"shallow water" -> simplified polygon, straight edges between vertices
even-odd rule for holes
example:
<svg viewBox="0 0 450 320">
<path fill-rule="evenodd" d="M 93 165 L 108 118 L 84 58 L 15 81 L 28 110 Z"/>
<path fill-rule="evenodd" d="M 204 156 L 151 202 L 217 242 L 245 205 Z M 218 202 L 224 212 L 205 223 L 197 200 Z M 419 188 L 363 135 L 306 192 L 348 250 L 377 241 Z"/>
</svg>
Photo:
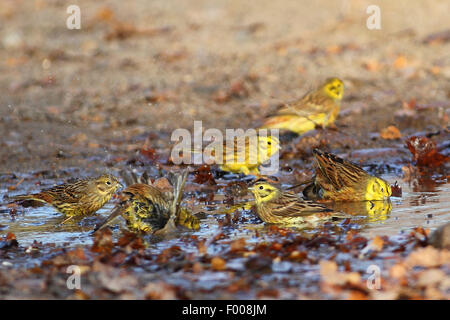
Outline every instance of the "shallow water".
<svg viewBox="0 0 450 320">
<path fill-rule="evenodd" d="M 356 203 L 336 204 L 332 205 L 335 210 L 343 211 L 352 215 L 351 221 L 363 236 L 370 237 L 377 235 L 395 235 L 419 226 L 434 229 L 443 224 L 450 221 L 450 184 L 445 182 L 436 182 L 431 180 L 417 187 L 411 186 L 403 182 L 399 182 L 402 189 L 402 198 L 392 197 L 390 203 L 377 202 L 373 203 Z M 24 246 L 30 245 L 35 241 L 45 244 L 53 243 L 57 246 L 71 247 L 79 245 L 90 245 L 93 241 L 92 230 L 99 221 L 110 212 L 114 205 L 111 201 L 93 217 L 86 218 L 79 222 L 60 225 L 64 218 L 49 206 L 35 208 L 18 208 L 17 215 L 11 216 L 8 209 L 4 207 L 0 214 L 0 234 L 11 232 L 15 234 L 19 243 Z M 231 228 L 224 230 L 230 239 L 245 238 L 247 242 L 254 243 L 262 240 L 266 235 L 267 227 L 249 210 L 241 210 L 245 221 L 237 228 Z M 211 206 L 214 210 L 207 210 L 204 204 L 195 206 L 193 212 L 201 211 L 206 213 L 206 218 L 202 219 L 200 231 L 194 232 L 185 231 L 185 234 L 191 234 L 208 239 L 218 232 L 219 228 L 217 219 L 225 216 L 220 213 L 227 209 L 224 205 Z M 163 249 L 179 242 L 176 238 L 154 244 L 155 248 Z M 115 238 L 120 234 L 119 229 L 125 225 L 118 217 L 114 231 Z M 400 179 L 392 175 L 386 175 L 382 177 L 392 184 Z M 314 228 L 309 228 L 298 232 L 314 233 Z M 7 189 L 1 189 L 0 199 L 7 193 Z M 189 246 L 183 241 L 183 247 L 186 251 L 190 251 Z M 215 196 L 215 200 L 220 199 L 221 194 Z"/>
</svg>

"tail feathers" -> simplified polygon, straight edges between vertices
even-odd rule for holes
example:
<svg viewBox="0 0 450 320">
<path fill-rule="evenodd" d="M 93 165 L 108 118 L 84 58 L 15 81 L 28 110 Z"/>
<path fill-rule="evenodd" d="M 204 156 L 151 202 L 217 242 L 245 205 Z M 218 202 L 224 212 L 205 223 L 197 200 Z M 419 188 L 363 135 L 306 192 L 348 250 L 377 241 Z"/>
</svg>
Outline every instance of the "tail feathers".
<svg viewBox="0 0 450 320">
<path fill-rule="evenodd" d="M 188 172 L 189 171 L 185 170 L 181 174 L 177 176 L 176 180 L 176 184 L 174 184 L 174 198 L 171 207 L 171 215 L 175 215 L 176 217 L 179 213 L 180 205 L 182 199 L 184 186 L 187 179 Z"/>
<path fill-rule="evenodd" d="M 152 183 L 146 171 L 145 170 L 139 178 L 136 174 L 136 173 L 130 170 L 121 170 L 119 174 L 121 174 L 120 175 L 124 181 L 126 186 L 130 186 L 131 185 L 140 183 L 141 184 L 145 184 L 152 185 Z"/>
<path fill-rule="evenodd" d="M 303 193 L 303 195 L 306 199 L 311 200 L 317 200 L 322 198 L 321 192 L 321 188 L 313 182 L 304 188 Z"/>
<path fill-rule="evenodd" d="M 51 202 L 51 201 L 50 197 L 45 195 L 45 194 L 38 193 L 38 194 L 25 195 L 21 195 L 15 196 L 8 198 L 14 202 L 29 202 L 27 201 L 42 203 L 42 204 Z"/>
<path fill-rule="evenodd" d="M 174 175 L 175 176 L 169 175 L 169 181 L 173 182 L 174 190 L 174 195 L 173 200 L 170 207 L 170 217 L 168 221 L 165 226 L 161 229 L 156 231 L 154 234 L 163 236 L 172 233 L 176 231 L 176 223 L 179 217 L 180 211 L 180 205 L 182 198 L 184 186 L 188 175 L 188 170 L 184 170 L 182 174 Z"/>
<path fill-rule="evenodd" d="M 122 205 L 120 204 L 115 207 L 110 215 L 98 225 L 93 229 L 94 233 L 99 230 L 103 229 L 105 227 L 112 221 L 117 217 L 122 214 L 124 209 Z"/>
</svg>

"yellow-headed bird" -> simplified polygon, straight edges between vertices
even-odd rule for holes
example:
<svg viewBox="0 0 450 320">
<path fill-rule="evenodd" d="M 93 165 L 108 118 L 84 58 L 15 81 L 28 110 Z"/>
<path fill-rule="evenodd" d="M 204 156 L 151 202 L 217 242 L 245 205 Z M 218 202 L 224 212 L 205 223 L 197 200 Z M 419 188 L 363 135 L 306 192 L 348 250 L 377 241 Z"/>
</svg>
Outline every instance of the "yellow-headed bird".
<svg viewBox="0 0 450 320">
<path fill-rule="evenodd" d="M 323 205 L 309 200 L 305 200 L 292 193 L 283 191 L 268 183 L 264 182 L 257 182 L 249 189 L 253 192 L 255 199 L 257 213 L 261 220 L 267 223 L 291 225 L 304 223 L 307 222 L 315 222 L 319 220 L 328 219 L 333 217 L 333 212 Z"/>
<path fill-rule="evenodd" d="M 336 119 L 340 110 L 340 105 L 343 95 L 344 89 L 344 85 L 343 81 L 337 78 L 328 78 L 325 83 L 316 90 L 308 93 L 299 100 L 282 106 L 273 114 L 267 116 L 262 128 L 281 129 L 292 131 L 300 135 L 314 129 L 317 126 L 325 127 L 333 123 Z"/>
<path fill-rule="evenodd" d="M 125 219 L 128 229 L 133 232 L 140 233 L 154 233 L 165 228 L 173 216 L 174 227 L 180 225 L 189 229 L 198 230 L 200 225 L 199 219 L 183 208 L 179 207 L 187 172 L 176 178 L 184 180 L 183 182 L 179 181 L 175 184 L 173 193 L 167 192 L 164 193 L 157 188 L 147 183 L 135 183 L 129 186 L 122 191 L 119 196 L 120 201 L 115 207 L 110 215 L 94 230 L 96 231 L 106 226 L 119 215 Z"/>
<path fill-rule="evenodd" d="M 262 135 L 256 135 L 252 136 L 243 136 L 242 139 L 234 138 L 233 140 L 229 140 L 213 142 L 204 149 L 204 154 L 210 154 L 211 158 L 207 155 L 206 158 L 210 159 L 219 166 L 221 170 L 236 173 L 242 173 L 246 175 L 252 174 L 259 175 L 259 171 L 258 167 L 266 162 L 280 150 L 280 143 L 277 137 L 270 135 L 266 136 Z"/>
<path fill-rule="evenodd" d="M 23 195 L 12 197 L 13 200 L 19 203 L 27 201 L 34 201 L 49 204 L 68 217 L 91 215 L 104 206 L 104 204 L 110 200 L 113 195 L 121 186 L 117 178 L 109 174 L 105 174 L 95 178 L 80 179 L 72 183 L 67 183 L 47 189 L 35 194 Z"/>
<path fill-rule="evenodd" d="M 337 201 L 353 201 L 376 200 L 386 200 L 393 194 L 390 185 L 383 179 L 373 176 L 352 162 L 342 159 L 332 154 L 315 149 L 313 152 L 317 163 L 316 175 L 313 183 L 308 186 L 304 189 L 303 194 L 309 199 L 327 199 Z"/>
</svg>

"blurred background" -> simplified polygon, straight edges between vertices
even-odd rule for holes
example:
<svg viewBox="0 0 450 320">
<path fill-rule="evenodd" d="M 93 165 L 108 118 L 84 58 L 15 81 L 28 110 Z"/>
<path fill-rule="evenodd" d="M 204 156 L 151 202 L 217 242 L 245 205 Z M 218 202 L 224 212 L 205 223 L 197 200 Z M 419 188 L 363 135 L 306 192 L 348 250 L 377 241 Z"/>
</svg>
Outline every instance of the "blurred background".
<svg viewBox="0 0 450 320">
<path fill-rule="evenodd" d="M 3 0 L 0 10 L 0 171 L 54 168 L 60 165 L 82 164 L 88 159 L 90 165 L 104 165 L 104 160 L 133 150 L 144 141 L 154 148 L 163 149 L 169 146 L 171 132 L 178 127 L 191 129 L 194 120 L 202 120 L 205 128 L 254 128 L 274 106 L 300 97 L 330 76 L 339 76 L 345 83 L 343 110 L 336 125 L 359 137 L 360 143 L 370 143 L 370 134 L 393 124 L 406 134 L 424 130 L 435 130 L 448 123 L 450 63 L 450 23 L 448 17 L 450 3 L 446 0 L 424 1 L 375 1 L 381 11 L 381 30 L 368 30 L 366 8 L 374 1 L 345 0 L 339 1 L 240 1 L 236 0 L 210 1 L 121 1 Z M 81 30 L 69 30 L 66 25 L 68 5 L 79 5 L 81 12 Z"/>
</svg>

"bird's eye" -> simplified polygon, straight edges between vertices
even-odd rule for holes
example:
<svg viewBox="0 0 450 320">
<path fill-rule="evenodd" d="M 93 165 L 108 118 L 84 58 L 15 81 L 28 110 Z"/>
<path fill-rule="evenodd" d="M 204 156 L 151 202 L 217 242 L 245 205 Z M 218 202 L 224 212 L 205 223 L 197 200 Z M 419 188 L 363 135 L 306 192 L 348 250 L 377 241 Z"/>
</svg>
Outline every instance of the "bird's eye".
<svg viewBox="0 0 450 320">
<path fill-rule="evenodd" d="M 111 185 L 111 182 L 110 181 L 106 181 L 107 186 L 108 185 Z"/>
<path fill-rule="evenodd" d="M 259 189 L 261 189 L 261 190 L 265 188 L 262 186 L 260 186 Z"/>
<path fill-rule="evenodd" d="M 271 142 L 269 140 L 268 145 L 271 145 Z"/>
<path fill-rule="evenodd" d="M 384 190 L 385 189 L 381 188 L 381 192 L 384 192 Z"/>
</svg>

